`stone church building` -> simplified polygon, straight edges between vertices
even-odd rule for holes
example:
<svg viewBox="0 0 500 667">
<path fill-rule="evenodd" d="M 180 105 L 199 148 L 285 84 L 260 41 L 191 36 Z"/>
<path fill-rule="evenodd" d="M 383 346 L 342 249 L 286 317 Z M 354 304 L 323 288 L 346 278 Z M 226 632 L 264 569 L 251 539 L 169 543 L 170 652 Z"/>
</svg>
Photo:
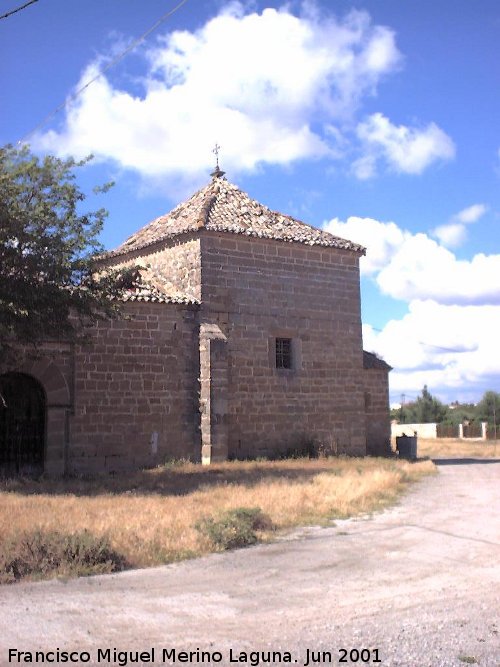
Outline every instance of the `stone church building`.
<svg viewBox="0 0 500 667">
<path fill-rule="evenodd" d="M 117 248 L 102 256 L 102 267 L 141 266 L 141 284 L 124 295 L 123 317 L 99 322 L 92 331 L 91 342 L 84 346 L 47 341 L 35 355 L 25 352 L 10 367 L 0 369 L 0 392 L 7 400 L 0 407 L 0 471 L 17 472 L 40 470 L 55 474 L 107 472 L 156 465 L 171 459 L 186 458 L 207 463 L 233 458 L 269 456 L 315 448 L 327 453 L 386 454 L 389 450 L 388 364 L 362 349 L 359 260 L 365 248 L 265 207 L 231 184 L 217 166 L 209 183 L 185 202 L 142 228 Z"/>
</svg>

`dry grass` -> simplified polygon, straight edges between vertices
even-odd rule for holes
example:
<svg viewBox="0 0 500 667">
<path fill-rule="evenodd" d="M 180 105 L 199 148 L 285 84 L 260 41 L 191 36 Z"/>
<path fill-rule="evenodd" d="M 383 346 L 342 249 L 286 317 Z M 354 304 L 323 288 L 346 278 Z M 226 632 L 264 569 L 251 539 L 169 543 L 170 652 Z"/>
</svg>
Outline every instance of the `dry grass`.
<svg viewBox="0 0 500 667">
<path fill-rule="evenodd" d="M 443 458 L 496 458 L 500 457 L 500 442 L 496 441 L 466 440 L 453 439 L 449 438 L 435 439 L 428 439 L 418 438 L 417 448 L 419 457 Z"/>
<path fill-rule="evenodd" d="M 0 543 L 27 530 L 58 531 L 69 534 L 87 530 L 95 536 L 106 536 L 113 549 L 120 553 L 131 566 L 141 567 L 168 562 L 206 553 L 212 548 L 194 527 L 203 516 L 218 516 L 221 512 L 240 507 L 259 507 L 279 530 L 301 525 L 325 523 L 337 517 L 345 517 L 375 511 L 394 501 L 407 484 L 435 470 L 430 460 L 413 464 L 403 461 L 370 458 L 362 459 L 341 459 L 296 460 L 269 462 L 235 462 L 203 467 L 188 463 L 114 477 L 104 477 L 52 480 L 5 480 L 0 483 Z"/>
</svg>

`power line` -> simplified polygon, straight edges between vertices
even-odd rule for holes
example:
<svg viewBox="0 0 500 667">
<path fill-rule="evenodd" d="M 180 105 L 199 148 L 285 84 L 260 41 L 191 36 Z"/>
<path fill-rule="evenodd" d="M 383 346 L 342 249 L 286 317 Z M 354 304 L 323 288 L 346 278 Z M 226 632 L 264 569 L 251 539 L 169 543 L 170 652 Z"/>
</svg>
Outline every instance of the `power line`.
<svg viewBox="0 0 500 667">
<path fill-rule="evenodd" d="M 5 14 L 0 16 L 0 19 L 4 19 L 24 9 L 38 1 L 39 0 L 30 0 L 30 1 L 21 6 L 20 6 L 15 9 L 10 11 Z"/>
<path fill-rule="evenodd" d="M 456 350 L 423 342 L 424 341 L 417 340 L 416 342 L 424 346 L 430 347 L 452 353 L 456 352 Z M 417 397 L 409 395 L 405 393 L 401 393 L 401 398 L 400 409 L 403 409 L 405 404 L 405 399 L 410 399 L 410 401 L 417 400 Z M 381 333 L 384 331 L 369 324 L 373 330 Z"/>
<path fill-rule="evenodd" d="M 29 137 L 46 124 L 58 113 L 78 97 L 91 85 L 125 57 L 130 52 L 138 46 L 142 42 L 168 18 L 181 8 L 189 0 L 181 0 L 175 7 L 167 12 L 156 21 L 152 26 L 136 39 L 125 49 L 121 52 L 113 59 L 95 76 L 78 89 L 52 111 L 30 131 L 19 140 L 18 144 L 24 143 Z M 33 2 L 39 0 L 30 0 Z"/>
<path fill-rule="evenodd" d="M 414 341 L 426 347 L 431 347 L 437 349 L 452 353 L 456 353 L 458 351 L 455 349 L 449 348 L 441 346 L 431 344 L 418 340 Z M 369 326 L 375 331 L 380 332 L 378 333 L 383 333 L 383 330 L 377 328 L 372 326 L 373 325 L 367 325 Z"/>
</svg>

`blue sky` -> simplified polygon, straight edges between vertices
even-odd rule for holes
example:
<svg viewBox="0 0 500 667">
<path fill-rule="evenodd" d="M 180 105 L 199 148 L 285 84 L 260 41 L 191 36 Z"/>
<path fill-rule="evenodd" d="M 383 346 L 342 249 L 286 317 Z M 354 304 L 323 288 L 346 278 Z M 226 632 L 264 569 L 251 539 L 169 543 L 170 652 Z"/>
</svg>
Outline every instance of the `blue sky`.
<svg viewBox="0 0 500 667">
<path fill-rule="evenodd" d="M 80 176 L 84 189 L 113 178 L 117 186 L 100 201 L 110 212 L 101 240 L 109 249 L 206 183 L 215 160 L 211 150 L 216 141 L 221 145 L 220 162 L 230 180 L 266 205 L 364 244 L 369 250 L 362 262 L 362 300 L 365 348 L 381 354 L 391 365 L 391 401 L 417 396 L 425 383 L 441 400 L 478 400 L 486 389 L 500 390 L 500 357 L 497 340 L 500 329 L 500 85 L 500 6 L 497 0 L 418 0 L 352 0 L 293 2 L 227 2 L 220 0 L 189 0 L 138 46 L 42 127 L 36 127 L 44 118 L 177 3 L 157 0 L 88 0 L 77 4 L 62 0 L 42 0 L 0 22 L 1 144 L 28 139 L 36 150 L 80 157 L 93 152 L 95 160 Z M 0 15 L 17 6 L 14 0 L 0 0 Z"/>
</svg>

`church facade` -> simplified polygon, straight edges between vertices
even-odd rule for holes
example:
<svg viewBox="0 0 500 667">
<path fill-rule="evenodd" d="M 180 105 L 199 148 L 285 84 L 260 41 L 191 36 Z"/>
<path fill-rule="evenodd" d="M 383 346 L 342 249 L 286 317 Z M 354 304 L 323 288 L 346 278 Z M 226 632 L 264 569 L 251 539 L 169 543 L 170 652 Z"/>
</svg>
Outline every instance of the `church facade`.
<svg viewBox="0 0 500 667">
<path fill-rule="evenodd" d="M 102 258 L 102 267 L 140 266 L 141 283 L 126 293 L 121 318 L 99 322 L 92 332 L 90 343 L 84 346 L 47 342 L 34 355 L 25 351 L 11 367 L 0 369 L 0 388 L 4 394 L 23 395 L 16 416 L 2 409 L 0 426 L 0 467 L 21 471 L 37 467 L 54 474 L 110 472 L 160 464 L 168 460 L 183 458 L 209 463 L 234 458 L 252 458 L 315 450 L 335 454 L 387 454 L 390 447 L 388 391 L 388 365 L 362 349 L 359 261 L 365 248 L 267 208 L 230 183 L 217 167 L 208 185 L 164 216 L 154 220 Z M 24 455 L 10 435 L 16 421 L 26 430 Z"/>
</svg>

